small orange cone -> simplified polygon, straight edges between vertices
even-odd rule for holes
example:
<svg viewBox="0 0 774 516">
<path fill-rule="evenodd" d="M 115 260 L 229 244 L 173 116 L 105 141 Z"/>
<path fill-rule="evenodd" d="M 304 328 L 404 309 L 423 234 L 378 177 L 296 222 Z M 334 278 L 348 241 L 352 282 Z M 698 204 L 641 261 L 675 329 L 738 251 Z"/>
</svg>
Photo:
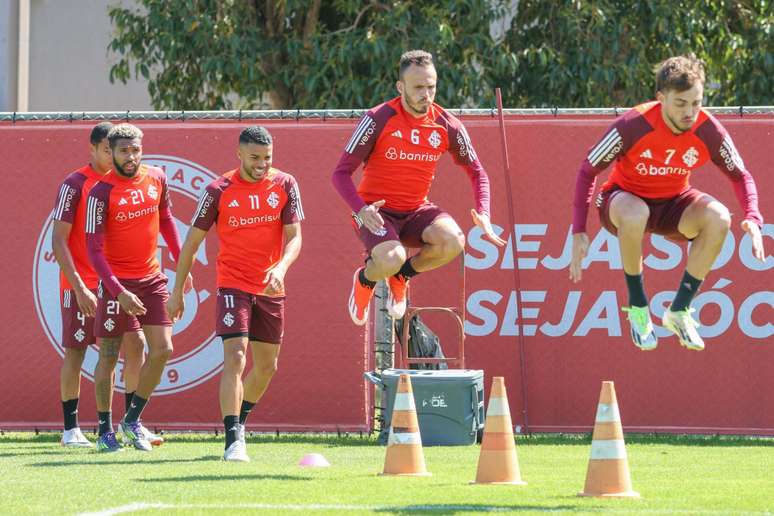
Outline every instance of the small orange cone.
<svg viewBox="0 0 774 516">
<path fill-rule="evenodd" d="M 632 490 L 631 480 L 620 417 L 613 381 L 603 381 L 599 400 L 592 440 L 591 452 L 584 491 L 578 496 L 605 497 L 640 497 L 639 493 Z"/>
<path fill-rule="evenodd" d="M 473 483 L 482 484 L 500 484 L 527 485 L 521 478 L 515 444 L 511 417 L 503 377 L 494 377 L 487 411 L 483 437 L 478 464 L 476 479 Z"/>
<path fill-rule="evenodd" d="M 393 408 L 391 423 L 388 439 L 383 475 L 416 476 L 432 476 L 426 469 L 411 382 L 408 374 L 401 374 L 399 380 Z"/>
</svg>

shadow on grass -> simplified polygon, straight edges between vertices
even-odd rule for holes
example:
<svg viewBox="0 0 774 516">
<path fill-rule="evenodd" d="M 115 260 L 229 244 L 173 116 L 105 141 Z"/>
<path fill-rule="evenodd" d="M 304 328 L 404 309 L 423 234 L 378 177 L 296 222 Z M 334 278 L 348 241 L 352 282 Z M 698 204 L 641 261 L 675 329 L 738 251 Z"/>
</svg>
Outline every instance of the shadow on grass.
<svg viewBox="0 0 774 516">
<path fill-rule="evenodd" d="M 268 480 L 291 481 L 299 481 L 312 480 L 312 477 L 279 474 L 275 475 L 265 474 L 243 474 L 241 475 L 197 475 L 174 477 L 163 477 L 135 479 L 136 482 L 148 482 L 152 483 L 159 482 L 187 482 L 210 481 L 223 481 L 246 480 Z"/>
<path fill-rule="evenodd" d="M 185 463 L 206 461 L 207 462 L 216 462 L 222 460 L 219 455 L 209 455 L 196 458 L 186 459 L 145 459 L 135 454 L 138 458 L 134 460 L 110 460 L 116 454 L 106 455 L 99 454 L 91 456 L 93 460 L 50 461 L 31 464 L 28 467 L 37 467 L 41 468 L 52 467 L 72 467 L 73 465 L 86 466 L 128 465 L 155 464 Z"/>
<path fill-rule="evenodd" d="M 13 453 L 0 452 L 0 458 L 9 457 L 29 457 L 31 458 L 41 456 L 66 456 L 71 452 L 75 457 L 79 453 L 88 452 L 88 450 L 74 450 L 76 449 L 68 450 L 63 449 L 55 450 L 42 450 L 38 449 L 21 452 L 11 452 Z"/>
<path fill-rule="evenodd" d="M 715 434 L 709 435 L 652 433 L 648 434 L 638 433 L 626 433 L 624 437 L 627 444 L 643 444 L 689 446 L 726 446 L 769 447 L 774 446 L 774 437 L 728 435 L 721 435 Z M 585 433 L 583 434 L 542 434 L 520 435 L 516 438 L 517 445 L 578 445 L 587 446 L 591 444 L 591 434 Z"/>
<path fill-rule="evenodd" d="M 712 435 L 651 433 L 625 433 L 626 443 L 689 446 L 758 446 L 763 447 L 774 446 L 774 437 L 710 434 Z M 359 437 L 358 434 L 345 435 L 329 434 L 297 434 L 287 433 L 281 434 L 248 432 L 246 437 L 249 444 L 307 444 L 333 447 L 340 446 L 379 446 L 376 441 L 376 435 Z M 516 442 L 519 446 L 539 445 L 567 445 L 588 446 L 591 442 L 591 433 L 547 433 L 543 434 L 517 435 Z M 38 448 L 41 443 L 59 443 L 60 433 L 43 433 L 36 435 L 29 433 L 6 433 L 0 437 L 0 445 L 14 443 L 19 448 Z M 168 445 L 212 443 L 223 443 L 222 435 L 215 436 L 211 433 L 168 433 L 164 435 Z"/>
<path fill-rule="evenodd" d="M 306 434 L 284 433 L 263 433 L 247 431 L 246 441 L 251 444 L 269 443 L 274 444 L 312 444 L 336 446 L 370 446 L 376 444 L 376 434 L 372 437 L 364 433 L 362 437 L 358 434 L 328 434 L 312 433 Z M 7 443 L 16 443 L 33 447 L 38 444 L 45 443 L 60 443 L 61 433 L 42 433 L 37 435 L 32 433 L 15 432 L 0 435 L 0 445 Z M 216 435 L 212 433 L 186 432 L 175 433 L 174 432 L 163 433 L 166 443 L 177 444 L 222 443 L 224 439 L 222 433 Z M 90 432 L 86 437 L 95 438 Z"/>
<path fill-rule="evenodd" d="M 423 504 L 421 505 L 412 505 L 389 507 L 385 507 L 374 509 L 376 513 L 407 514 L 428 513 L 455 514 L 459 512 L 479 512 L 481 513 L 492 512 L 568 512 L 580 510 L 582 507 L 575 505 L 560 505 L 551 507 L 547 507 L 538 505 L 497 505 L 475 504 L 464 505 L 446 504 Z"/>
</svg>

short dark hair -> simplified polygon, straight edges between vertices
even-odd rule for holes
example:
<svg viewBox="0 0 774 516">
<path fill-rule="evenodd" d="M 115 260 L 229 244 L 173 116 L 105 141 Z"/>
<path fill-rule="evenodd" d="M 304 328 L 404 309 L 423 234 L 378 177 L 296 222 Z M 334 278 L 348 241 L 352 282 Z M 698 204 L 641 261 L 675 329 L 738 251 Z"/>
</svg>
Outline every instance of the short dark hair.
<svg viewBox="0 0 774 516">
<path fill-rule="evenodd" d="M 108 133 L 107 137 L 109 142 L 110 148 L 113 149 L 119 139 L 143 139 L 143 132 L 137 127 L 131 124 L 126 123 L 122 123 L 112 127 Z"/>
<path fill-rule="evenodd" d="M 698 82 L 705 83 L 705 67 L 703 62 L 692 53 L 686 55 L 670 57 L 655 67 L 656 83 L 656 91 L 664 93 L 669 90 L 674 90 L 678 92 L 683 92 L 693 87 Z"/>
<path fill-rule="evenodd" d="M 240 132 L 239 141 L 239 145 L 246 144 L 271 145 L 273 140 L 271 135 L 267 129 L 262 126 L 255 125 L 247 127 Z"/>
<path fill-rule="evenodd" d="M 432 53 L 419 49 L 408 51 L 402 54 L 399 63 L 399 78 L 403 78 L 404 71 L 412 65 L 423 66 L 434 66 Z"/>
<path fill-rule="evenodd" d="M 107 136 L 109 132 L 114 126 L 111 122 L 102 122 L 94 126 L 90 134 L 90 141 L 91 145 L 97 145 L 103 141 Z"/>
</svg>

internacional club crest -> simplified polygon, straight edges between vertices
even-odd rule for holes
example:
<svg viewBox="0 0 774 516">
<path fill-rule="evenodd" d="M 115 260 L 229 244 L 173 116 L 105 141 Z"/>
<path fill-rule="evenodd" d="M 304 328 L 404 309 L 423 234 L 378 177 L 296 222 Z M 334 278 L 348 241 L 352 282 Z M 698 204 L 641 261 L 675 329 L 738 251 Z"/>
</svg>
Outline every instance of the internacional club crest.
<svg viewBox="0 0 774 516">
<path fill-rule="evenodd" d="M 154 395 L 164 395 L 184 391 L 202 383 L 219 373 L 222 368 L 222 351 L 214 332 L 215 296 L 207 288 L 215 285 L 215 247 L 208 244 L 209 236 L 198 251 L 193 264 L 194 289 L 185 295 L 186 309 L 183 319 L 175 323 L 173 330 L 174 353 L 168 362 Z M 44 223 L 37 244 L 33 267 L 33 290 L 37 315 L 52 346 L 62 357 L 65 353 L 61 343 L 62 322 L 59 304 L 59 269 L 52 252 L 53 219 L 50 214 Z M 217 175 L 199 164 L 177 157 L 161 155 L 147 155 L 142 158 L 144 164 L 161 168 L 166 174 L 176 224 L 182 240 L 184 240 L 197 203 L 205 188 Z M 174 263 L 163 239 L 159 237 L 159 262 L 163 272 L 169 279 L 168 289 L 173 290 L 175 277 Z M 83 374 L 92 382 L 99 351 L 93 346 L 88 347 L 83 365 Z M 116 369 L 116 388 L 124 391 L 123 362 L 121 358 Z"/>
</svg>

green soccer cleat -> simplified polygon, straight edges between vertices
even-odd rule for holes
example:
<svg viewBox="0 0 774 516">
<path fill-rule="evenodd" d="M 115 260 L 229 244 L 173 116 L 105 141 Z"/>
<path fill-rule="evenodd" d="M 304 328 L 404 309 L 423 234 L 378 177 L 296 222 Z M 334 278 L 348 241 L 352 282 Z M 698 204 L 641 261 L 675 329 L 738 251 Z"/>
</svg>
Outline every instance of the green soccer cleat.
<svg viewBox="0 0 774 516">
<path fill-rule="evenodd" d="M 657 345 L 657 339 L 650 315 L 649 307 L 628 306 L 621 309 L 626 313 L 630 324 L 630 333 L 633 343 L 640 349 L 644 351 L 648 351 L 656 349 Z"/>
<path fill-rule="evenodd" d="M 123 451 L 121 444 L 117 441 L 115 432 L 107 432 L 99 437 L 96 444 L 96 450 L 99 452 L 114 452 Z"/>
</svg>

